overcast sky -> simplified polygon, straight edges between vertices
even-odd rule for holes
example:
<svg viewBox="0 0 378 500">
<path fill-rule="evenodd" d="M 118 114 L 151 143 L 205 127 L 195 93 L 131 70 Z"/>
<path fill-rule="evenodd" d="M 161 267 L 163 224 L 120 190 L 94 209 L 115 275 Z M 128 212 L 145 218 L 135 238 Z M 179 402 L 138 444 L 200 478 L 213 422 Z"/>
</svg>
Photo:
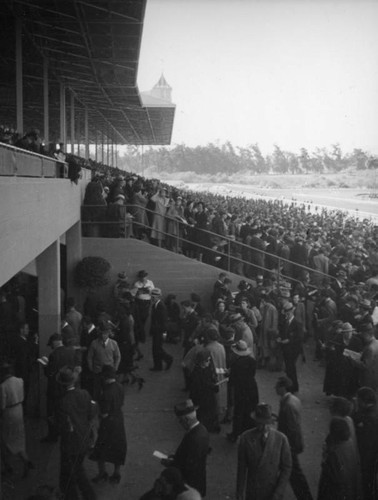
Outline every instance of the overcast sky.
<svg viewBox="0 0 378 500">
<path fill-rule="evenodd" d="M 344 152 L 360 147 L 378 155 L 378 1 L 353 0 L 147 0 L 138 77 L 139 90 L 150 90 L 163 72 L 172 89 L 173 102 L 177 105 L 172 140 L 173 145 L 183 143 L 192 146 L 231 141 L 236 147 L 258 142 L 264 153 L 269 153 L 275 143 L 286 150 L 297 151 L 303 146 L 312 151 L 317 147 L 326 147 L 339 142 Z"/>
</svg>

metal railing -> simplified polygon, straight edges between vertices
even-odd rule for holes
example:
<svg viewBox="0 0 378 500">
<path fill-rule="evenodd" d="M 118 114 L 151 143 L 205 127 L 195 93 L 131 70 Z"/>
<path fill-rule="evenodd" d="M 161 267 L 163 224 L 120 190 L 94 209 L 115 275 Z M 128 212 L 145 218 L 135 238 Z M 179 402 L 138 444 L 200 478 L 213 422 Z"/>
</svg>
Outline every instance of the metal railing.
<svg viewBox="0 0 378 500">
<path fill-rule="evenodd" d="M 203 262 L 240 275 L 252 280 L 259 274 L 276 276 L 278 281 L 300 282 L 299 276 L 306 270 L 316 282 L 324 283 L 335 278 L 320 271 L 285 258 L 251 246 L 241 242 L 205 229 L 200 229 L 177 218 L 166 215 L 158 215 L 155 211 L 135 205 L 129 204 L 118 206 L 119 219 L 115 220 L 109 218 L 110 212 L 109 205 L 82 205 L 82 233 L 84 237 L 101 237 L 124 238 L 135 237 L 149 241 L 153 239 L 158 246 L 162 246 L 163 240 L 165 249 L 197 258 Z M 269 258 L 270 266 L 262 265 L 252 259 L 257 256 L 265 262 Z M 143 213 L 150 216 L 148 224 L 142 222 Z M 153 224 L 154 217 L 158 217 L 160 228 Z M 140 216 L 135 216 L 137 210 Z"/>
<path fill-rule="evenodd" d="M 49 178 L 66 178 L 68 174 L 68 167 L 67 163 L 59 161 L 53 158 L 29 151 L 4 143 L 0 143 L 0 176 L 40 177 Z"/>
</svg>

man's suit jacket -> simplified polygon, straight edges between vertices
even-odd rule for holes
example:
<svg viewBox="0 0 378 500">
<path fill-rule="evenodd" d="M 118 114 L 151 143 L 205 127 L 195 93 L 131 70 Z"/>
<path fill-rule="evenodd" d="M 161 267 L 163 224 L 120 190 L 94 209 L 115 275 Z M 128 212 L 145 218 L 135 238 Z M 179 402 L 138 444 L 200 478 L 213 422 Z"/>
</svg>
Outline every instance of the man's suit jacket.
<svg viewBox="0 0 378 500">
<path fill-rule="evenodd" d="M 177 467 L 181 472 L 186 483 L 199 491 L 203 497 L 206 493 L 206 463 L 209 450 L 209 434 L 207 430 L 202 424 L 198 424 L 186 433 L 175 453 L 174 458 L 173 466 Z"/>
<path fill-rule="evenodd" d="M 75 389 L 66 391 L 57 404 L 57 416 L 58 426 L 61 437 L 61 451 L 68 455 L 83 455 L 87 452 L 90 436 L 90 424 L 96 413 L 97 408 L 95 403 L 92 403 L 89 393 L 85 390 L 75 388 Z"/>
<path fill-rule="evenodd" d="M 280 432 L 274 429 L 270 429 L 264 448 L 260 445 L 261 433 L 256 428 L 245 432 L 241 435 L 238 450 L 237 484 L 236 495 L 237 500 L 279 500 L 283 498 L 284 492 L 290 477 L 292 465 L 290 447 L 287 438 Z"/>
<path fill-rule="evenodd" d="M 280 408 L 278 418 L 278 424 L 277 429 L 281 432 L 288 438 L 289 444 L 294 453 L 298 454 L 302 452 L 304 448 L 302 431 L 301 426 L 301 404 L 299 399 L 291 393 L 287 393 L 280 402 Z"/>
<path fill-rule="evenodd" d="M 165 304 L 160 300 L 157 304 L 153 304 L 151 312 L 151 332 L 152 336 L 159 335 L 167 331 L 168 320 L 168 316 L 167 311 Z"/>
<path fill-rule="evenodd" d="M 294 317 L 289 324 L 285 321 L 282 327 L 282 331 L 280 333 L 282 339 L 288 339 L 290 343 L 282 344 L 282 349 L 284 353 L 286 352 L 294 354 L 299 354 L 301 349 L 301 345 L 303 338 L 303 327 Z"/>
</svg>

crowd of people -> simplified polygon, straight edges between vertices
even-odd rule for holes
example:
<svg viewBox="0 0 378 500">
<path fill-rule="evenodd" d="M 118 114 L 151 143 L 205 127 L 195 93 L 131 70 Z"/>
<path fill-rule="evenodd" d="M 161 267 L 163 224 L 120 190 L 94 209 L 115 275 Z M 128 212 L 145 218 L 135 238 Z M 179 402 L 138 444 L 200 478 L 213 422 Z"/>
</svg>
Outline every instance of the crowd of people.
<svg viewBox="0 0 378 500">
<path fill-rule="evenodd" d="M 297 457 L 305 446 L 301 424 L 300 381 L 297 371 L 297 359 L 305 360 L 304 342 L 314 343 L 313 357 L 324 369 L 324 394 L 331 397 L 329 434 L 325 443 L 317 499 L 370 500 L 378 498 L 376 479 L 378 459 L 378 331 L 378 230 L 371 221 L 355 219 L 340 211 L 312 210 L 307 206 L 187 192 L 133 175 L 115 179 L 108 173 L 87 184 L 83 209 L 84 234 L 88 236 L 133 236 L 221 267 L 218 278 L 211 291 L 211 308 L 195 292 L 179 304 L 174 293 L 164 294 L 142 269 L 132 281 L 121 271 L 114 286 L 111 304 L 86 302 L 81 313 L 71 297 L 64 301 L 61 329 L 50 336 L 51 354 L 46 358 L 39 358 L 35 296 L 25 296 L 13 281 L 0 292 L 0 337 L 2 360 L 0 376 L 2 478 L 11 478 L 14 455 L 21 460 L 25 477 L 33 467 L 25 446 L 24 411 L 29 412 L 28 398 L 42 368 L 47 380 L 47 435 L 41 439 L 47 446 L 60 440 L 60 492 L 66 500 L 78 498 L 95 499 L 97 483 L 119 484 L 128 449 L 122 410 L 124 395 L 122 384 L 136 384 L 142 390 L 145 379 L 138 374 L 136 363 L 144 358 L 143 346 L 149 333 L 152 338 L 152 373 L 170 369 L 174 360 L 165 344 L 182 342 L 182 373 L 188 399 L 174 410 L 186 433 L 175 454 L 161 460 L 166 468 L 142 499 L 197 499 L 209 494 L 206 484 L 206 465 L 209 448 L 209 434 L 220 434 L 223 425 L 233 424 L 226 438 L 238 446 L 236 499 L 281 498 L 289 482 L 297 499 L 313 498 Z M 271 405 L 261 403 L 256 370 L 277 371 L 276 393 L 280 399 L 280 414 L 273 416 Z M 84 466 L 87 456 L 98 464 L 98 474 L 89 481 Z M 231 278 L 224 270 L 225 266 L 241 276 L 235 293 L 231 292 Z M 112 474 L 108 474 L 107 463 L 114 465 Z M 45 487 L 51 496 L 57 490 Z M 40 494 L 31 498 L 49 498 Z"/>
<path fill-rule="evenodd" d="M 325 369 L 324 392 L 332 397 L 330 429 L 324 448 L 318 498 L 375 499 L 378 450 L 378 416 L 376 395 L 378 384 L 378 343 L 374 318 L 374 275 L 351 290 L 341 268 L 337 272 L 337 286 L 323 286 L 303 280 L 295 288 L 286 282 L 275 282 L 260 275 L 255 284 L 241 279 L 237 292 L 230 292 L 230 277 L 223 271 L 212 287 L 211 307 L 204 307 L 200 296 L 195 293 L 179 304 L 173 292 L 165 296 L 142 269 L 132 281 L 121 271 L 113 288 L 112 304 L 85 302 L 83 313 L 77 310 L 74 299 L 67 298 L 60 331 L 49 338 L 50 356 L 38 359 L 37 335 L 30 335 L 27 322 L 16 320 L 28 308 L 22 300 L 2 293 L 1 312 L 3 345 L 8 355 L 1 366 L 2 465 L 4 477 L 12 477 L 12 455 L 21 458 L 25 477 L 34 466 L 26 451 L 23 412 L 32 381 L 30 375 L 36 364 L 43 369 L 47 379 L 47 435 L 40 440 L 47 445 L 60 440 L 61 459 L 59 485 L 64 499 L 78 499 L 78 490 L 85 499 L 96 499 L 96 484 L 104 482 L 119 484 L 127 451 L 127 443 L 122 408 L 124 397 L 123 383 L 145 382 L 137 375 L 136 361 L 142 359 L 147 324 L 151 325 L 148 333 L 152 336 L 152 372 L 170 370 L 174 359 L 164 345 L 182 342 L 182 360 L 183 380 L 188 399 L 175 407 L 175 412 L 186 433 L 175 454 L 161 460 L 166 469 L 142 499 L 203 498 L 206 494 L 206 465 L 209 448 L 209 435 L 220 433 L 222 425 L 232 423 L 232 431 L 225 437 L 238 446 L 236 499 L 246 500 L 265 490 L 263 498 L 280 498 L 289 482 L 297 499 L 311 499 L 312 495 L 298 459 L 304 447 L 301 423 L 300 384 L 296 369 L 297 358 L 304 356 L 303 343 L 314 339 L 314 356 Z M 255 374 L 258 369 L 277 371 L 276 391 L 280 399 L 280 411 L 276 418 L 270 406 L 261 402 Z M 86 477 L 84 462 L 87 456 L 98 464 L 98 474 L 90 480 Z M 109 476 L 106 463 L 113 464 L 113 473 Z"/>
</svg>

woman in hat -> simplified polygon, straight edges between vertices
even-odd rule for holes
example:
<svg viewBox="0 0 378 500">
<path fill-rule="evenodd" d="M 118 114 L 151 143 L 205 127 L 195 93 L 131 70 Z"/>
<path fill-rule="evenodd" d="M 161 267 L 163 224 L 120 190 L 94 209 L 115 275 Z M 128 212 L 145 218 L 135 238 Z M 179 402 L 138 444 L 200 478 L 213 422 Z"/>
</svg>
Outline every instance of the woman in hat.
<svg viewBox="0 0 378 500">
<path fill-rule="evenodd" d="M 217 405 L 217 400 L 216 393 L 220 391 L 217 382 L 217 377 L 212 359 L 209 351 L 205 347 L 196 354 L 195 366 L 190 378 L 189 388 L 190 398 L 197 407 L 197 416 L 199 421 L 206 427 L 209 432 L 219 432 L 220 428 L 218 420 Z"/>
<path fill-rule="evenodd" d="M 98 473 L 93 480 L 95 482 L 104 482 L 108 480 L 114 483 L 119 483 L 121 478 L 120 471 L 121 465 L 124 465 L 127 451 L 127 445 L 122 408 L 124 396 L 123 387 L 116 380 L 116 371 L 111 365 L 105 365 L 101 373 L 103 381 L 103 391 L 99 401 L 100 413 L 101 420 L 96 443 L 90 458 L 98 463 Z M 106 471 L 105 464 L 107 462 L 114 464 L 114 470 L 113 475 L 109 477 Z"/>
<path fill-rule="evenodd" d="M 12 373 L 12 366 L 8 363 L 4 362 L 0 367 L 0 404 L 1 426 L 1 441 L 2 445 L 8 454 L 19 456 L 23 463 L 23 477 L 27 476 L 30 468 L 35 468 L 30 461 L 26 452 L 24 420 L 23 414 L 24 387 L 22 378 L 15 377 Z M 11 467 L 6 463 L 5 468 L 11 471 Z"/>
<path fill-rule="evenodd" d="M 244 340 L 240 340 L 231 347 L 234 358 L 230 365 L 230 374 L 229 383 L 233 392 L 234 411 L 233 418 L 233 431 L 226 436 L 230 441 L 235 442 L 238 436 L 243 432 L 253 426 L 253 422 L 250 416 L 252 411 L 254 411 L 259 402 L 259 393 L 257 384 L 255 379 L 256 369 L 256 361 L 252 356 L 252 351 Z"/>
</svg>

